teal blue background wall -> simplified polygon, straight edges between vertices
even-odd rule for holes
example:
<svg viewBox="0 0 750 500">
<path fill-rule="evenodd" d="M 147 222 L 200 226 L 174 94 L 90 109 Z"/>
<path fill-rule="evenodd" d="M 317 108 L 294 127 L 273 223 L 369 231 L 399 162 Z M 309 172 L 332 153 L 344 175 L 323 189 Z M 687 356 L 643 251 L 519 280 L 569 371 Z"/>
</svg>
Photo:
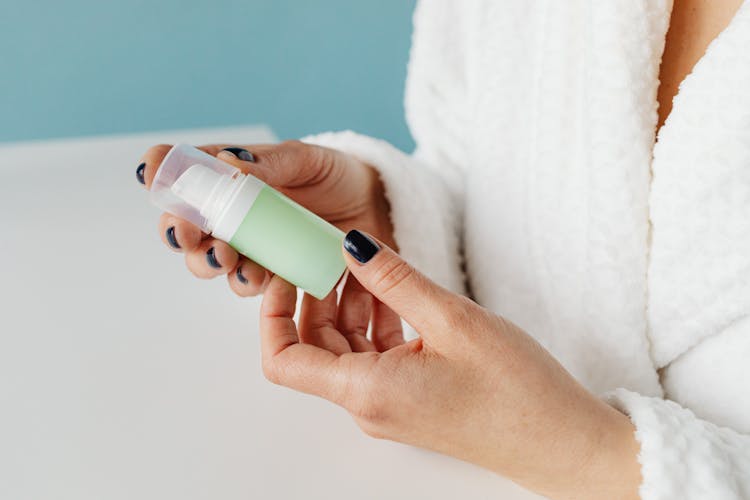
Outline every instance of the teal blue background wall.
<svg viewBox="0 0 750 500">
<path fill-rule="evenodd" d="M 414 0 L 204 0 L 95 0 L 8 0 L 0 17 L 0 142 L 165 129 L 267 123 L 284 139 L 321 131 L 349 128 L 386 139 L 408 151 L 413 145 L 403 118 L 403 93 Z"/>
</svg>

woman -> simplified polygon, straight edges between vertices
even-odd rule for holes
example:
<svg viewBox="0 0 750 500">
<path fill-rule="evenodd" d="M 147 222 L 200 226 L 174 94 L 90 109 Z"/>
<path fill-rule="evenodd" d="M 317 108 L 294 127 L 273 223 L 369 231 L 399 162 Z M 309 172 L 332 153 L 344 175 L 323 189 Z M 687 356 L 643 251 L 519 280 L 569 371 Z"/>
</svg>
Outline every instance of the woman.
<svg viewBox="0 0 750 500">
<path fill-rule="evenodd" d="M 305 296 L 298 325 L 293 322 L 296 289 L 183 221 L 164 214 L 159 229 L 169 247 L 185 253 L 189 269 L 203 279 L 227 273 L 231 288 L 242 297 L 264 292 L 261 327 L 264 372 L 271 381 L 324 397 L 347 408 L 367 433 L 435 450 L 487 467 L 551 498 L 750 498 L 750 134 L 750 4 L 734 0 L 629 0 L 556 2 L 519 0 L 463 2 L 421 2 L 415 14 L 415 32 L 407 85 L 407 117 L 418 146 L 414 155 L 406 155 L 380 141 L 344 131 L 274 146 L 206 147 L 207 151 L 259 177 L 348 232 L 343 251 L 351 272 L 338 301 L 335 292 L 321 302 Z M 136 172 L 148 187 L 168 147 L 151 148 Z M 405 342 L 398 315 L 419 333 L 419 339 Z"/>
</svg>

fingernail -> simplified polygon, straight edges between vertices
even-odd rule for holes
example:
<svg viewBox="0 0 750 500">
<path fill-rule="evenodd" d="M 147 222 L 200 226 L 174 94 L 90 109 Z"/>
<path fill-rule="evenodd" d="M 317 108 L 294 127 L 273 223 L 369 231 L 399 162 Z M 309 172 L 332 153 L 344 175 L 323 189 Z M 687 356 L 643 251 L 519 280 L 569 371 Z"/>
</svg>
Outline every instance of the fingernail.
<svg viewBox="0 0 750 500">
<path fill-rule="evenodd" d="M 174 226 L 170 226 L 166 231 L 166 238 L 170 246 L 175 249 L 181 249 L 181 247 L 177 241 L 175 232 L 175 228 Z"/>
<path fill-rule="evenodd" d="M 221 269 L 221 265 L 218 261 L 215 254 L 215 249 L 216 248 L 212 247 L 207 251 L 206 258 L 208 263 L 212 268 L 217 269 Z"/>
<path fill-rule="evenodd" d="M 247 279 L 242 273 L 242 268 L 243 267 L 239 266 L 236 271 L 236 275 L 238 279 L 241 283 L 245 285 L 249 283 Z"/>
<path fill-rule="evenodd" d="M 241 160 L 251 162 L 255 162 L 255 157 L 248 151 L 242 148 L 234 147 L 228 147 L 221 150 L 226 151 L 231 153 L 235 156 Z"/>
<path fill-rule="evenodd" d="M 145 180 L 144 175 L 146 164 L 147 163 L 142 163 L 137 167 L 136 172 L 136 177 L 138 181 L 139 182 L 145 185 Z"/>
<path fill-rule="evenodd" d="M 357 230 L 352 230 L 346 234 L 343 245 L 349 254 L 359 262 L 363 264 L 368 262 L 380 249 L 379 245 L 370 237 L 366 234 Z"/>
</svg>

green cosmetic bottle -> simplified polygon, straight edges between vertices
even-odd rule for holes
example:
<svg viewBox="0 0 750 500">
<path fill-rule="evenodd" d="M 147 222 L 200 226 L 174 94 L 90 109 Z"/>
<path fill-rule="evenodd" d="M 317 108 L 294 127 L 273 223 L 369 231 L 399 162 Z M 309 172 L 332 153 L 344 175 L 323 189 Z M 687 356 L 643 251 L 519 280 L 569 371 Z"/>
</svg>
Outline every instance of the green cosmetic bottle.
<svg viewBox="0 0 750 500">
<path fill-rule="evenodd" d="M 191 146 L 181 144 L 173 147 L 164 159 L 152 184 L 151 201 L 163 210 L 191 222 L 216 238 L 225 241 L 243 255 L 319 299 L 324 299 L 336 285 L 346 268 L 341 249 L 344 233 L 327 222 L 256 178 Z"/>
</svg>

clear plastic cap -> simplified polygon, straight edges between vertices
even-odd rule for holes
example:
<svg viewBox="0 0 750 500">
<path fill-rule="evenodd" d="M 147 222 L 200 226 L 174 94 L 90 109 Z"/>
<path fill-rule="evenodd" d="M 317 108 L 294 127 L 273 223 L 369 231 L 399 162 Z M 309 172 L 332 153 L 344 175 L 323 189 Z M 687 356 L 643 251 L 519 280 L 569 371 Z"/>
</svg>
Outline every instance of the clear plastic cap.
<svg viewBox="0 0 750 500">
<path fill-rule="evenodd" d="M 212 232 L 217 216 L 217 212 L 223 205 L 227 195 L 232 191 L 231 187 L 244 176 L 240 170 L 198 149 L 186 144 L 177 144 L 169 151 L 158 170 L 151 187 L 150 196 L 152 203 L 163 210 L 192 223 L 208 233 Z"/>
</svg>

